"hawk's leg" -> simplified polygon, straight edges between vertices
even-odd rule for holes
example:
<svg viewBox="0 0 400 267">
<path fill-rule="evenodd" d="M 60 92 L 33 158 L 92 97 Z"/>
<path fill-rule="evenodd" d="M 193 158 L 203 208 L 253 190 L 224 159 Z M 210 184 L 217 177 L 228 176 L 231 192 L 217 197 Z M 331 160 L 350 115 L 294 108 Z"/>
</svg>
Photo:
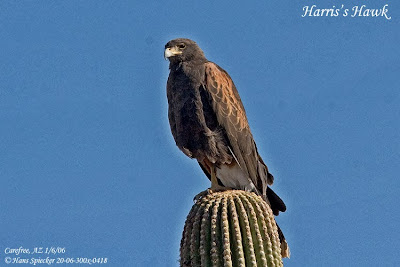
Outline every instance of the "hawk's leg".
<svg viewBox="0 0 400 267">
<path fill-rule="evenodd" d="M 206 190 L 201 192 L 194 197 L 193 201 L 197 202 L 199 200 L 203 197 L 214 192 L 230 190 L 232 190 L 232 188 L 226 187 L 219 185 L 218 180 L 216 176 L 216 172 L 215 167 L 212 163 L 210 170 L 211 168 L 211 186 L 210 188 Z"/>
<path fill-rule="evenodd" d="M 220 191 L 230 190 L 231 188 L 226 187 L 219 185 L 218 180 L 216 176 L 216 169 L 214 164 L 212 164 L 211 167 L 211 188 L 209 188 L 210 193 Z"/>
</svg>

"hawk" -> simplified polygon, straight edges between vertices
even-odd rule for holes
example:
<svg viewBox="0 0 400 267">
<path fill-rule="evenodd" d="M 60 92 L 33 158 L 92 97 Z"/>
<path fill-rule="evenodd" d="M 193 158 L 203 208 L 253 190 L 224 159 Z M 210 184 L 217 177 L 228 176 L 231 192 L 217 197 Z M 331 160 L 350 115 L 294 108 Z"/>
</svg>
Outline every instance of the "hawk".
<svg viewBox="0 0 400 267">
<path fill-rule="evenodd" d="M 259 154 L 249 126 L 244 107 L 237 90 L 229 74 L 215 63 L 207 60 L 203 52 L 195 42 L 189 39 L 181 38 L 169 41 L 165 46 L 164 57 L 168 59 L 170 72 L 167 83 L 168 113 L 170 127 L 177 146 L 188 157 L 196 159 L 206 175 L 211 181 L 211 191 L 223 190 L 227 188 L 244 190 L 254 192 L 263 197 L 270 206 L 275 215 L 286 210 L 285 203 L 267 185 L 272 185 L 274 178 Z M 289 249 L 282 232 L 278 227 L 283 257 L 289 257 Z"/>
</svg>

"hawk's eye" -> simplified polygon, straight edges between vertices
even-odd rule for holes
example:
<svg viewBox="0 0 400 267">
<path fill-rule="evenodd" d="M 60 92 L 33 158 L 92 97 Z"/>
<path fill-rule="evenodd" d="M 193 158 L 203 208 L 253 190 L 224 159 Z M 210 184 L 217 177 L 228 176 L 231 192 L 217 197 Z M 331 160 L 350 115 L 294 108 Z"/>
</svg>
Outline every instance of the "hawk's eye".
<svg viewBox="0 0 400 267">
<path fill-rule="evenodd" d="M 183 44 L 179 44 L 178 47 L 178 48 L 183 49 L 187 46 L 186 45 L 182 43 Z"/>
</svg>

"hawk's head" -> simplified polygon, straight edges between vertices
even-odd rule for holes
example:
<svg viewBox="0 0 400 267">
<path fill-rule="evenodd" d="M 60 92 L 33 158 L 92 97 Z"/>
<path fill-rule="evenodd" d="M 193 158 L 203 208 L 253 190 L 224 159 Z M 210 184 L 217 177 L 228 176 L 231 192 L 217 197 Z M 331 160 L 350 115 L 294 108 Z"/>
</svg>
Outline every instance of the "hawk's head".
<svg viewBox="0 0 400 267">
<path fill-rule="evenodd" d="M 203 52 L 197 44 L 193 41 L 189 39 L 183 38 L 179 38 L 169 41 L 165 46 L 164 57 L 169 59 L 172 64 L 186 61 L 199 60 L 206 60 Z"/>
</svg>

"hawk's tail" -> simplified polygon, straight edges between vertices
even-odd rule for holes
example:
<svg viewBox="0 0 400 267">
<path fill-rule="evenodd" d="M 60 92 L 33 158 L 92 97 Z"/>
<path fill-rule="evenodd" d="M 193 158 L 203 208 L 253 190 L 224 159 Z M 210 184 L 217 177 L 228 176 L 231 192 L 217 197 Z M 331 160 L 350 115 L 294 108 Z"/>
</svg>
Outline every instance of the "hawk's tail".
<svg viewBox="0 0 400 267">
<path fill-rule="evenodd" d="M 278 233 L 280 241 L 281 253 L 282 258 L 286 258 L 284 257 L 290 258 L 290 250 L 287 242 L 278 224 L 276 224 L 278 229 Z"/>
<path fill-rule="evenodd" d="M 279 215 L 280 210 L 282 212 L 286 211 L 286 206 L 282 199 L 269 187 L 267 187 L 266 194 L 272 210 L 274 215 Z"/>
<path fill-rule="evenodd" d="M 266 191 L 267 198 L 274 215 L 276 216 L 280 214 L 278 213 L 286 211 L 286 206 L 282 199 L 269 187 L 267 187 L 267 193 Z M 285 257 L 289 258 L 290 256 L 290 252 L 288 244 L 278 224 L 276 224 L 278 229 L 278 233 L 280 241 L 281 250 L 281 254 L 283 258 Z"/>
</svg>

